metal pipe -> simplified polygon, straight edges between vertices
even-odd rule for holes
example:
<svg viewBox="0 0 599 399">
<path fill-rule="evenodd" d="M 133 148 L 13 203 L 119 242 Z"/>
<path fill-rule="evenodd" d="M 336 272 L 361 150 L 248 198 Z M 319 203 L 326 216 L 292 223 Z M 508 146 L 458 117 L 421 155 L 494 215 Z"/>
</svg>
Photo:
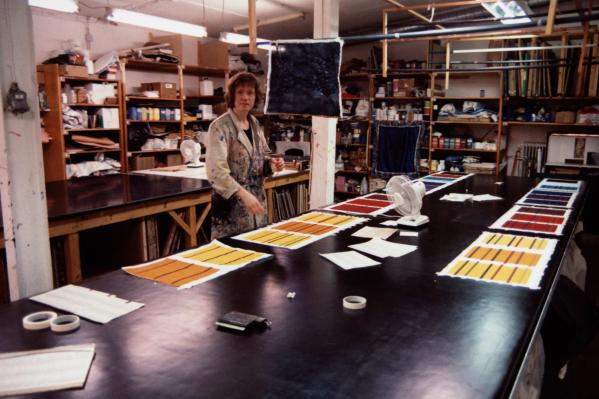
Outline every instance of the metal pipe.
<svg viewBox="0 0 599 399">
<path fill-rule="evenodd" d="M 561 63 L 539 64 L 533 65 L 511 66 L 504 66 L 480 68 L 463 68 L 458 69 L 436 68 L 411 69 L 405 68 L 389 68 L 387 73 L 436 73 L 434 72 L 443 73 L 449 72 L 452 73 L 471 72 L 500 71 L 518 69 L 516 70 L 527 69 L 534 69 L 569 66 L 578 64 L 577 62 L 573 63 Z M 593 61 L 589 62 L 584 62 L 583 65 L 595 65 L 599 64 L 599 61 Z M 362 71 L 369 72 L 377 72 L 381 69 L 374 69 L 370 68 L 368 69 L 362 69 Z"/>
<path fill-rule="evenodd" d="M 451 51 L 453 54 L 474 53 L 506 52 L 515 51 L 541 50 L 565 49 L 574 48 L 592 48 L 598 46 L 595 44 L 589 44 L 584 46 L 580 45 L 569 45 L 547 46 L 539 46 L 517 47 L 494 48 L 474 49 L 460 49 Z"/>
</svg>

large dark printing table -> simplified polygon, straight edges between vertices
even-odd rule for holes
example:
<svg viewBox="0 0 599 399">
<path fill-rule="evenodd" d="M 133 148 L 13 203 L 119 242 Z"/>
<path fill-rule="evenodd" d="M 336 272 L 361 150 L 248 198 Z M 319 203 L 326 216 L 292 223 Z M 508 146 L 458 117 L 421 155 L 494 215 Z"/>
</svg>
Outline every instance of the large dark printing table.
<svg viewBox="0 0 599 399">
<path fill-rule="evenodd" d="M 82 319 L 81 329 L 68 335 L 26 331 L 20 326 L 23 315 L 48 308 L 27 299 L 0 307 L 0 352 L 26 350 L 81 343 L 96 343 L 96 354 L 84 389 L 40 394 L 36 397 L 140 398 L 508 398 L 550 298 L 564 252 L 584 202 L 585 185 L 543 278 L 539 290 L 439 276 L 435 275 L 526 193 L 538 180 L 506 177 L 504 185 L 496 185 L 492 176 L 475 176 L 425 197 L 422 213 L 432 220 L 417 238 L 392 236 L 391 241 L 418 245 L 418 250 L 400 258 L 386 258 L 381 266 L 345 271 L 320 257 L 319 253 L 347 250 L 347 245 L 365 240 L 349 236 L 361 225 L 294 251 L 262 246 L 226 239 L 227 244 L 275 254 L 269 261 L 251 265 L 199 286 L 181 291 L 116 271 L 84 281 L 81 285 L 145 303 L 144 307 L 102 326 Z M 266 316 L 272 323 L 271 329 L 244 335 L 215 329 L 214 322 L 231 309 Z M 457 203 L 439 201 L 439 197 L 449 192 L 466 192 L 477 194 L 488 193 L 504 197 L 503 202 Z M 359 311 L 344 310 L 341 299 L 349 294 L 367 297 L 367 307 Z M 295 300 L 287 300 L 287 292 L 296 292 Z M 367 224 L 379 225 L 381 217 Z"/>
</svg>

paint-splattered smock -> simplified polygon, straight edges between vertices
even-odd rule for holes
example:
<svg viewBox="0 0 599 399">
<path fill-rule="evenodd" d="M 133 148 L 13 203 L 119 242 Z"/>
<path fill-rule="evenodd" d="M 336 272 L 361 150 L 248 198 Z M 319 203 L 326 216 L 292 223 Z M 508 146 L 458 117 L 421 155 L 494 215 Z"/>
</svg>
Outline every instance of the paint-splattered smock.
<svg viewBox="0 0 599 399">
<path fill-rule="evenodd" d="M 251 144 L 239 121 L 234 112 L 230 110 L 211 123 L 208 134 L 206 156 L 207 175 L 213 189 L 212 200 L 212 207 L 211 234 L 213 239 L 234 234 L 264 226 L 267 222 L 266 209 L 266 198 L 263 184 L 265 155 L 270 151 L 260 126 L 255 117 L 248 115 L 253 139 Z M 242 187 L 256 197 L 266 211 L 262 215 L 255 216 L 250 213 L 239 198 L 234 193 Z"/>
</svg>

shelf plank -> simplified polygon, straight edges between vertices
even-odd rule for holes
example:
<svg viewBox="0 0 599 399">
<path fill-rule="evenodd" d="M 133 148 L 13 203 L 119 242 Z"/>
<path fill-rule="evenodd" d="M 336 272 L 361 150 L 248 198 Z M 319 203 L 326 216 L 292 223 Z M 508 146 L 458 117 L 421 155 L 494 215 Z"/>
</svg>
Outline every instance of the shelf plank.
<svg viewBox="0 0 599 399">
<path fill-rule="evenodd" d="M 127 155 L 130 157 L 134 155 L 144 154 L 159 153 L 168 153 L 177 152 L 181 151 L 177 148 L 178 149 L 163 149 L 147 150 L 133 151 L 129 151 Z"/>
<path fill-rule="evenodd" d="M 175 98 L 151 97 L 140 96 L 132 95 L 126 95 L 125 98 L 126 101 L 168 101 L 179 102 L 180 100 L 179 98 Z"/>
<path fill-rule="evenodd" d="M 349 174 L 368 175 L 369 173 L 368 171 L 364 170 L 357 171 L 355 170 L 347 169 L 343 169 L 341 170 L 337 170 L 335 171 L 336 173 Z"/>
<path fill-rule="evenodd" d="M 141 71 L 147 71 L 168 72 L 177 73 L 178 71 L 179 64 L 165 63 L 150 61 L 136 60 L 127 59 L 123 60 L 126 69 L 136 70 Z"/>
<path fill-rule="evenodd" d="M 224 96 L 205 96 L 199 95 L 201 96 L 186 96 L 185 99 L 188 100 L 193 100 L 204 101 L 209 102 L 207 101 L 213 102 L 224 101 Z"/>
<path fill-rule="evenodd" d="M 449 97 L 439 96 L 434 96 L 432 101 L 441 100 L 470 101 L 480 100 L 484 101 L 485 100 L 490 100 L 497 101 L 501 100 L 501 97 L 491 97 L 469 96 Z"/>
<path fill-rule="evenodd" d="M 468 152 L 489 153 L 495 153 L 498 151 L 494 150 L 475 149 L 463 148 L 459 149 L 451 148 L 433 148 L 432 147 L 431 152 L 440 151 L 462 152 Z"/>
<path fill-rule="evenodd" d="M 128 118 L 127 123 L 177 123 L 177 124 L 182 122 L 179 120 L 129 120 Z"/>
<path fill-rule="evenodd" d="M 593 127 L 597 128 L 597 126 L 591 124 L 569 123 L 547 122 L 536 122 L 516 121 L 505 121 L 502 123 L 509 125 L 516 125 L 539 126 L 564 126 L 589 127 Z"/>
<path fill-rule="evenodd" d="M 67 157 L 74 155 L 90 154 L 101 153 L 112 153 L 119 152 L 122 150 L 119 148 L 115 149 L 104 149 L 86 150 L 66 151 L 65 153 L 65 157 L 69 158 Z"/>
<path fill-rule="evenodd" d="M 67 134 L 73 132 L 97 132 L 114 131 L 118 131 L 122 129 L 118 128 L 81 128 L 79 129 L 66 129 L 64 130 L 65 134 Z"/>
<path fill-rule="evenodd" d="M 425 100 L 429 100 L 430 98 L 431 97 L 426 97 L 406 96 L 397 97 L 393 96 L 386 96 L 384 97 L 374 97 L 370 99 L 373 101 L 412 101 Z"/>
<path fill-rule="evenodd" d="M 189 75 L 205 76 L 218 77 L 225 77 L 229 72 L 228 70 L 216 68 L 209 68 L 203 67 L 196 65 L 183 65 L 183 73 Z"/>
<path fill-rule="evenodd" d="M 492 122 L 472 121 L 466 121 L 468 120 L 462 121 L 455 121 L 451 120 L 453 121 L 433 121 L 432 124 L 462 124 L 483 125 L 499 125 L 499 122 Z"/>
<path fill-rule="evenodd" d="M 507 101 L 598 101 L 599 99 L 598 97 L 590 96 L 585 96 L 575 97 L 577 96 L 563 97 L 554 96 L 552 97 L 532 97 L 526 96 L 528 97 L 516 96 L 506 96 L 505 99 Z"/>
<path fill-rule="evenodd" d="M 109 83 L 117 83 L 121 81 L 117 79 L 103 79 L 96 77 L 82 77 L 63 75 L 59 77 L 61 81 L 84 81 L 88 82 Z"/>
<path fill-rule="evenodd" d="M 119 108 L 119 104 L 94 104 L 74 103 L 67 103 L 66 105 L 70 107 L 77 107 L 96 108 Z"/>
</svg>

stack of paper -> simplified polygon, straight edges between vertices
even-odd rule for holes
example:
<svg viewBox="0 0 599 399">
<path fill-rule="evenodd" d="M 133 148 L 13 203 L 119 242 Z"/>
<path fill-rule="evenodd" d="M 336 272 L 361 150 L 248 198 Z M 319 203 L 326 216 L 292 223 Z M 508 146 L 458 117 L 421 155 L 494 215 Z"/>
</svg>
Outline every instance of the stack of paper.
<svg viewBox="0 0 599 399">
<path fill-rule="evenodd" d="M 140 308 L 145 304 L 125 300 L 110 294 L 74 285 L 67 285 L 30 298 L 32 300 L 59 309 L 76 314 L 89 320 L 104 324 L 116 318 Z"/>
<path fill-rule="evenodd" d="M 450 193 L 452 194 L 447 194 L 440 198 L 440 200 L 442 200 L 454 202 L 464 202 L 473 198 L 473 194 L 471 194 Z"/>
<path fill-rule="evenodd" d="M 323 254 L 320 255 L 344 269 L 348 270 L 356 268 L 360 268 L 378 265 L 380 265 L 380 262 L 371 259 L 355 251 L 348 251 L 342 252 Z"/>
<path fill-rule="evenodd" d="M 390 257 L 400 257 L 416 250 L 417 246 L 389 242 L 378 238 L 373 238 L 373 239 L 364 243 L 350 245 L 349 247 L 381 258 Z"/>
<path fill-rule="evenodd" d="M 364 238 L 377 238 L 386 239 L 398 231 L 396 229 L 388 228 L 380 228 L 374 227 L 366 226 L 353 233 L 352 236 Z"/>
<path fill-rule="evenodd" d="M 0 354 L 0 396 L 17 395 L 58 390 L 72 388 L 80 388 L 84 386 L 95 352 L 95 344 L 83 344 L 58 347 L 50 349 L 6 353 Z"/>
<path fill-rule="evenodd" d="M 481 195 L 476 195 L 472 197 L 472 200 L 475 201 L 479 202 L 483 201 L 487 201 L 502 200 L 503 198 L 496 196 L 495 196 L 488 194 L 483 194 Z"/>
</svg>

